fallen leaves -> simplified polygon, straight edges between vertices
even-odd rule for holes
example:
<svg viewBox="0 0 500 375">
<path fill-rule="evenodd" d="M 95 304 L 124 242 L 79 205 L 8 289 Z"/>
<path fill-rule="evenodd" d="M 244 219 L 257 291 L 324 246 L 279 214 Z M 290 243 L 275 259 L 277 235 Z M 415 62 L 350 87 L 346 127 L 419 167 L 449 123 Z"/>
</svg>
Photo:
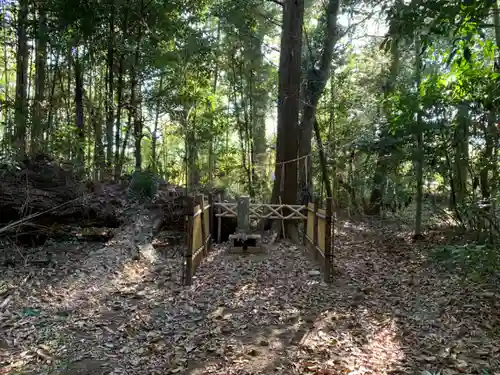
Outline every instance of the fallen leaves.
<svg viewBox="0 0 500 375">
<path fill-rule="evenodd" d="M 401 240 L 391 241 L 391 234 L 369 226 L 344 225 L 336 238 L 335 263 L 341 272 L 333 286 L 323 283 L 314 261 L 307 259 L 298 247 L 275 243 L 267 256 L 228 256 L 222 246 L 210 254 L 197 271 L 193 287 L 180 286 L 183 257 L 173 252 L 133 262 L 127 249 L 134 243 L 126 229 L 105 247 L 85 251 L 88 255 L 72 258 L 52 269 L 27 271 L 11 270 L 7 281 L 0 282 L 0 332 L 0 367 L 21 369 L 26 373 L 49 374 L 52 368 L 96 367 L 97 359 L 115 374 L 291 374 L 360 374 L 415 373 L 426 370 L 448 375 L 476 372 L 486 368 L 492 373 L 499 371 L 498 299 L 496 293 L 469 285 L 466 290 L 453 276 L 440 274 L 425 265 L 425 259 Z M 25 282 L 26 273 L 33 275 Z"/>
</svg>

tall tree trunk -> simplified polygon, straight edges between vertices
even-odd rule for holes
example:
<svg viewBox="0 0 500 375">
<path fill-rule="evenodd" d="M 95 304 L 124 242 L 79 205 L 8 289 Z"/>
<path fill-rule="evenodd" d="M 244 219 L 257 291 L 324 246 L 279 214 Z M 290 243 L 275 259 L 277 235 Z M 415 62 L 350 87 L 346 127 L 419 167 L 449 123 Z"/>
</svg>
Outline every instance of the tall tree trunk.
<svg viewBox="0 0 500 375">
<path fill-rule="evenodd" d="M 389 130 L 392 119 L 392 115 L 389 103 L 389 98 L 395 87 L 400 68 L 400 62 L 401 56 L 397 37 L 399 25 L 398 24 L 399 21 L 394 21 L 389 27 L 389 33 L 393 38 L 390 45 L 390 49 L 391 61 L 389 70 L 389 74 L 383 88 L 384 101 L 383 108 L 383 114 L 385 118 L 385 124 L 380 124 L 380 140 L 389 137 Z M 378 156 L 373 177 L 373 185 L 371 193 L 369 206 L 364 208 L 367 214 L 380 214 L 384 191 L 385 184 L 388 168 L 387 149 L 379 142 Z M 397 0 L 394 6 L 397 12 L 403 5 L 402 0 Z"/>
<path fill-rule="evenodd" d="M 113 160 L 113 136 L 114 114 L 114 51 L 115 17 L 116 5 L 115 0 L 111 0 L 111 6 L 109 22 L 108 36 L 107 59 L 107 93 L 106 104 L 107 108 L 106 119 L 106 178 L 111 178 L 112 174 Z"/>
<path fill-rule="evenodd" d="M 490 186 L 489 173 L 493 167 L 494 144 L 495 136 L 497 131 L 496 126 L 496 116 L 495 111 L 492 109 L 488 111 L 488 116 L 487 123 L 483 130 L 485 144 L 485 148 L 481 156 L 480 184 L 481 193 L 482 199 L 490 199 Z"/>
<path fill-rule="evenodd" d="M 115 161 L 114 170 L 114 177 L 117 182 L 120 176 L 120 167 L 118 162 L 120 154 L 121 116 L 123 105 L 123 76 L 124 54 L 122 53 L 119 64 L 118 80 L 117 95 L 117 109 L 116 116 L 115 135 L 114 144 L 115 148 L 114 163 Z"/>
<path fill-rule="evenodd" d="M 134 123 L 134 132 L 135 146 L 134 150 L 135 158 L 135 170 L 138 171 L 142 170 L 142 149 L 141 145 L 143 136 L 142 109 L 141 99 L 139 99 L 138 107 L 135 112 Z M 141 97 L 141 87 L 138 88 L 139 94 L 139 98 Z"/>
<path fill-rule="evenodd" d="M 3 38 L 4 42 L 3 49 L 4 67 L 3 65 L 4 73 L 4 91 L 6 102 L 2 107 L 4 112 L 3 116 L 5 129 L 4 132 L 4 137 L 2 146 L 8 149 L 8 143 L 13 139 L 13 133 L 11 128 L 10 117 L 11 108 L 7 103 L 10 98 L 10 93 L 9 88 L 10 84 L 9 75 L 8 47 L 10 40 L 8 30 L 9 30 L 7 21 L 7 17 L 3 17 Z M 4 1 L 2 4 L 4 8 L 1 10 L 5 13 L 7 10 L 7 5 Z"/>
<path fill-rule="evenodd" d="M 214 141 L 211 137 L 209 141 L 208 160 L 209 186 L 211 190 L 213 186 L 213 172 L 215 168 L 214 161 Z M 213 97 L 216 97 L 217 88 L 219 73 L 219 62 L 217 56 L 215 61 L 212 89 Z M 221 29 L 220 18 L 217 22 L 216 46 L 218 46 L 220 41 Z M 212 116 L 211 121 L 211 130 L 215 130 L 214 129 L 215 116 Z M 214 107 L 215 103 L 209 103 Z M 212 111 L 211 107 L 209 111 Z M 215 55 L 218 56 L 218 54 Z"/>
<path fill-rule="evenodd" d="M 329 176 L 326 156 L 322 142 L 320 130 L 318 122 L 316 118 L 314 118 L 314 130 L 319 150 L 320 164 L 322 175 L 323 185 L 326 191 L 327 197 L 332 197 L 333 195 L 332 187 Z"/>
<path fill-rule="evenodd" d="M 458 105 L 457 122 L 453 142 L 455 152 L 454 171 L 454 177 L 455 195 L 456 203 L 460 204 L 464 203 L 467 193 L 468 170 L 469 154 L 469 108 L 467 103 L 464 102 Z"/>
<path fill-rule="evenodd" d="M 17 25 L 17 47 L 16 70 L 16 92 L 14 105 L 15 111 L 15 127 L 13 145 L 16 153 L 19 158 L 25 157 L 26 151 L 27 121 L 28 113 L 27 92 L 28 76 L 29 54 L 27 40 L 27 31 L 29 0 L 19 0 L 19 7 Z"/>
<path fill-rule="evenodd" d="M 416 171 L 416 182 L 417 186 L 416 199 L 415 232 L 413 238 L 416 240 L 422 239 L 422 219 L 423 197 L 423 177 L 424 151 L 422 123 L 421 94 L 420 95 L 421 85 L 422 68 L 421 49 L 421 37 L 417 34 L 415 38 L 416 74 L 417 104 L 416 136 L 417 152 L 415 163 Z"/>
<path fill-rule="evenodd" d="M 77 166 L 79 174 L 83 177 L 84 169 L 84 156 L 85 134 L 84 120 L 83 99 L 83 72 L 79 58 L 78 53 L 74 60 L 75 89 L 75 121 L 78 132 L 77 147 Z"/>
<path fill-rule="evenodd" d="M 55 109 L 54 108 L 55 92 L 60 68 L 59 67 L 59 52 L 57 52 L 54 64 L 53 72 L 52 76 L 51 87 L 48 100 L 47 122 L 45 123 L 46 136 L 43 142 L 44 146 L 44 151 L 49 143 L 49 137 L 51 129 L 53 125 L 53 121 Z"/>
<path fill-rule="evenodd" d="M 239 78 L 239 85 L 238 85 L 240 97 L 241 108 L 238 111 L 237 102 L 237 92 L 235 87 L 235 94 L 234 92 L 235 102 L 235 108 L 238 113 L 242 111 L 243 113 L 243 124 L 240 120 L 238 115 L 238 120 L 240 132 L 240 136 L 241 154 L 243 163 L 243 167 L 246 173 L 248 190 L 249 195 L 252 200 L 255 196 L 253 182 L 253 162 L 251 150 L 252 137 L 251 132 L 251 123 L 252 121 L 249 115 L 249 106 L 246 102 L 245 97 L 244 83 L 243 79 L 244 75 L 242 63 L 239 63 L 239 72 L 238 76 L 233 69 L 234 76 Z M 246 95 L 251 99 L 251 92 Z M 249 84 L 251 87 L 251 82 Z"/>
<path fill-rule="evenodd" d="M 65 103 L 66 105 L 66 123 L 70 125 L 73 121 L 73 114 L 71 102 L 73 97 L 71 88 L 72 82 L 72 58 L 73 60 L 72 53 L 72 47 L 70 46 L 67 50 L 67 58 L 66 60 L 67 64 L 66 85 Z M 63 81 L 61 76 L 61 91 L 65 90 Z"/>
<path fill-rule="evenodd" d="M 336 112 L 335 103 L 335 78 L 333 72 L 330 77 L 330 101 L 329 108 L 330 106 L 329 117 L 329 125 L 327 139 L 329 154 L 331 158 L 331 162 L 329 166 L 331 167 L 331 176 L 333 176 L 332 181 L 333 200 L 334 204 L 340 200 L 338 195 L 339 191 L 339 186 L 337 178 L 337 161 L 336 136 L 335 132 L 336 128 L 335 117 Z"/>
<path fill-rule="evenodd" d="M 316 112 L 316 108 L 330 75 L 334 47 L 338 39 L 337 19 L 340 9 L 340 0 L 329 0 L 328 6 L 326 10 L 327 19 L 325 36 L 323 40 L 322 50 L 323 52 L 319 60 L 319 68 L 316 67 L 316 61 L 311 61 L 311 65 L 308 70 L 305 98 L 305 102 L 302 119 L 300 126 L 299 151 L 299 157 L 303 158 L 299 163 L 300 178 L 299 185 L 301 188 L 311 192 L 311 179 L 306 182 L 305 176 L 312 176 L 311 165 L 312 167 L 311 158 L 304 157 L 311 154 L 311 142 Z M 314 57 L 310 56 L 311 60 Z"/>
<path fill-rule="evenodd" d="M 281 197 L 283 204 L 295 204 L 297 200 L 297 163 L 293 160 L 297 158 L 298 146 L 297 132 L 298 126 L 300 91 L 302 32 L 304 15 L 304 0 L 288 0 L 283 3 L 283 17 L 279 74 L 278 119 L 277 145 L 276 147 L 277 161 L 275 169 L 275 179 L 273 189 L 273 202 L 278 203 Z M 287 224 L 286 231 L 296 240 L 296 227 L 293 223 Z"/>
<path fill-rule="evenodd" d="M 266 169 L 266 153 L 267 149 L 266 138 L 266 112 L 269 101 L 269 95 L 263 84 L 266 80 L 264 65 L 264 56 L 262 51 L 263 41 L 265 38 L 266 30 L 261 24 L 256 33 L 256 37 L 251 39 L 250 54 L 249 59 L 251 68 L 249 74 L 249 96 L 251 120 L 252 138 L 252 175 L 253 183 L 257 188 L 259 193 L 262 194 L 266 185 L 265 183 Z"/>
<path fill-rule="evenodd" d="M 134 104 L 133 102 L 134 114 L 134 127 L 135 149 L 135 170 L 139 172 L 142 168 L 142 159 L 141 144 L 143 136 L 142 131 L 143 126 L 142 125 L 141 100 L 141 82 L 140 75 L 138 71 L 140 67 L 139 65 L 140 59 L 140 48 L 142 36 L 142 29 L 143 28 L 139 27 L 137 36 L 134 59 L 133 67 L 134 71 L 134 78 L 136 82 L 136 88 L 139 95 L 135 96 L 136 100 L 138 98 Z M 140 13 L 142 18 L 143 5 L 143 1 L 141 0 Z"/>
<path fill-rule="evenodd" d="M 127 123 L 126 130 L 124 138 L 122 144 L 119 162 L 118 160 L 120 175 L 122 172 L 123 167 L 125 160 L 125 151 L 129 141 L 130 135 L 132 131 L 132 109 L 128 109 Z M 133 87 L 131 92 L 134 96 L 133 101 L 131 97 L 131 103 L 136 101 L 135 100 L 135 88 Z"/>
<path fill-rule="evenodd" d="M 187 131 L 185 140 L 186 153 L 187 187 L 192 191 L 197 188 L 200 182 L 200 174 L 198 166 L 198 155 L 196 131 L 196 110 L 197 110 L 196 106 L 189 111 L 185 111 L 185 122 L 184 127 Z M 190 120 L 190 115 L 191 111 L 194 114 Z"/>
<path fill-rule="evenodd" d="M 107 94 L 103 94 L 102 85 L 98 85 L 99 89 L 97 95 L 97 115 L 92 119 L 94 126 L 94 161 L 95 167 L 94 180 L 99 180 L 103 178 L 103 173 L 105 170 L 105 152 L 103 142 L 103 129 L 104 117 L 103 112 L 106 108 L 103 108 L 104 96 Z"/>
<path fill-rule="evenodd" d="M 160 95 L 158 95 L 156 106 L 156 111 L 155 115 L 154 126 L 152 134 L 152 169 L 155 174 L 157 173 L 157 150 L 158 130 L 160 110 L 160 106 L 161 102 Z M 162 93 L 163 87 L 163 80 L 164 76 L 161 73 L 158 91 Z"/>
<path fill-rule="evenodd" d="M 125 44 L 127 40 L 128 32 L 127 33 L 128 23 L 129 2 L 126 2 L 125 7 L 122 25 L 122 31 L 123 35 L 122 39 L 118 73 L 117 94 L 117 110 L 116 114 L 115 137 L 114 143 L 115 149 L 114 161 L 115 163 L 114 176 L 115 180 L 119 179 L 121 171 L 119 160 L 120 156 L 120 139 L 122 127 L 121 124 L 121 115 L 123 106 L 123 102 L 125 59 Z"/>
<path fill-rule="evenodd" d="M 35 92 L 32 117 L 31 140 L 31 152 L 35 154 L 39 152 L 43 149 L 43 133 L 45 129 L 45 123 L 44 119 L 45 115 L 44 105 L 46 73 L 47 47 L 47 25 L 46 11 L 44 2 L 40 2 L 38 9 L 38 17 L 36 37 L 36 43 L 35 66 L 36 70 L 35 85 Z"/>
</svg>

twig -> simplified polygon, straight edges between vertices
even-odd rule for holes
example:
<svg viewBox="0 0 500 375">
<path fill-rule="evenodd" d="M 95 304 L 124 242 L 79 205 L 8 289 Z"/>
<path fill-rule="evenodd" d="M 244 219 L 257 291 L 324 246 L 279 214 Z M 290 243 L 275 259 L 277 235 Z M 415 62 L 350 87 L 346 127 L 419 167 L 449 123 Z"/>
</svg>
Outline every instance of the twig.
<svg viewBox="0 0 500 375">
<path fill-rule="evenodd" d="M 17 288 L 21 288 L 28 280 L 31 277 L 32 273 L 31 271 L 21 282 L 17 287 Z"/>
<path fill-rule="evenodd" d="M 0 305 L 0 310 L 2 310 L 7 307 L 7 306 L 10 302 L 12 298 L 12 294 L 9 294 Z"/>
<path fill-rule="evenodd" d="M 0 311 L 6 308 L 11 301 L 12 300 L 13 292 L 16 289 L 18 289 L 22 287 L 28 280 L 31 277 L 32 273 L 30 272 L 21 282 L 21 283 L 11 290 L 10 289 L 9 294 L 0 305 Z"/>
</svg>

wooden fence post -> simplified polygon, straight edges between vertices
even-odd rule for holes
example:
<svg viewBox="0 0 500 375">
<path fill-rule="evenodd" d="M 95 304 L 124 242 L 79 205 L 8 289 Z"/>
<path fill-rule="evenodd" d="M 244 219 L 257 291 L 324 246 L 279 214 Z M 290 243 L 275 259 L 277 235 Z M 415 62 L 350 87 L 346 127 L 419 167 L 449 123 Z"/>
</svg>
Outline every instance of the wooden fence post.
<svg viewBox="0 0 500 375">
<path fill-rule="evenodd" d="M 218 228 L 217 239 L 217 243 L 221 244 L 222 224 L 222 217 L 220 216 L 216 219 L 218 219 Z M 220 193 L 218 195 L 218 201 L 221 202 L 222 202 L 222 197 Z M 218 211 L 217 209 L 219 216 L 222 212 L 222 210 L 219 205 Z"/>
<path fill-rule="evenodd" d="M 333 206 L 333 202 L 331 196 L 326 198 L 325 236 L 325 247 L 324 251 L 325 259 L 325 282 L 329 283 L 333 281 L 333 260 L 332 237 L 332 228 Z"/>
<path fill-rule="evenodd" d="M 317 199 L 314 202 L 314 215 L 313 244 L 313 249 L 314 257 L 317 261 L 318 255 L 317 256 L 318 239 L 319 234 L 318 231 L 318 224 L 319 220 L 318 219 L 318 215 L 319 203 Z"/>
<path fill-rule="evenodd" d="M 307 245 L 307 241 L 306 239 L 307 235 L 307 231 L 308 227 L 307 221 L 309 213 L 309 201 L 306 197 L 305 206 L 305 218 L 303 221 L 303 237 L 302 242 L 305 247 Z"/>
<path fill-rule="evenodd" d="M 209 213 L 209 227 L 210 239 L 208 244 L 209 248 L 209 252 L 210 251 L 212 250 L 214 233 L 213 234 L 214 222 L 214 212 L 215 214 L 214 207 L 213 193 L 209 194 L 209 201 L 208 199 L 209 206 L 209 210 L 208 215 Z"/>
<path fill-rule="evenodd" d="M 203 250 L 203 256 L 206 256 L 208 253 L 208 249 L 206 239 L 207 241 L 207 235 L 205 225 L 205 212 L 204 208 L 205 204 L 204 200 L 204 196 L 203 194 L 199 194 L 196 198 L 196 204 L 200 206 L 201 211 L 200 215 L 201 227 L 201 231 Z"/>
<path fill-rule="evenodd" d="M 193 258 L 192 260 L 193 252 L 193 231 L 194 211 L 194 207 L 193 200 L 189 198 L 187 205 L 187 211 L 185 216 L 187 223 L 186 227 L 187 243 L 187 248 L 185 252 L 185 285 L 189 286 L 192 284 L 193 268 Z"/>
</svg>

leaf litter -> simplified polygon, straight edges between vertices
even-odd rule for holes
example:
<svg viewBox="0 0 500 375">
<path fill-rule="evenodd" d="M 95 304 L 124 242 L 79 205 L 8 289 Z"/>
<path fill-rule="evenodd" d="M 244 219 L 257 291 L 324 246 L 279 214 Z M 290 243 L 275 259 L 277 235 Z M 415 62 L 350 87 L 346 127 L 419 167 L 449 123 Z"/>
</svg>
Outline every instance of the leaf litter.
<svg viewBox="0 0 500 375">
<path fill-rule="evenodd" d="M 265 255 L 248 256 L 228 255 L 225 246 L 216 247 L 198 269 L 191 287 L 181 286 L 183 257 L 175 251 L 156 256 L 150 245 L 142 250 L 149 255 L 133 261 L 133 231 L 126 227 L 104 246 L 65 244 L 66 258 L 48 267 L 4 268 L 0 285 L 0 374 L 352 374 L 402 374 L 439 373 L 443 375 L 464 374 L 500 374 L 499 303 L 497 290 L 480 285 L 465 284 L 457 277 L 437 271 L 426 259 L 423 246 L 412 244 L 402 235 L 380 227 L 378 223 L 338 220 L 335 241 L 335 279 L 333 284 L 323 283 L 316 263 L 303 253 L 303 249 L 288 243 L 275 243 Z"/>
</svg>

